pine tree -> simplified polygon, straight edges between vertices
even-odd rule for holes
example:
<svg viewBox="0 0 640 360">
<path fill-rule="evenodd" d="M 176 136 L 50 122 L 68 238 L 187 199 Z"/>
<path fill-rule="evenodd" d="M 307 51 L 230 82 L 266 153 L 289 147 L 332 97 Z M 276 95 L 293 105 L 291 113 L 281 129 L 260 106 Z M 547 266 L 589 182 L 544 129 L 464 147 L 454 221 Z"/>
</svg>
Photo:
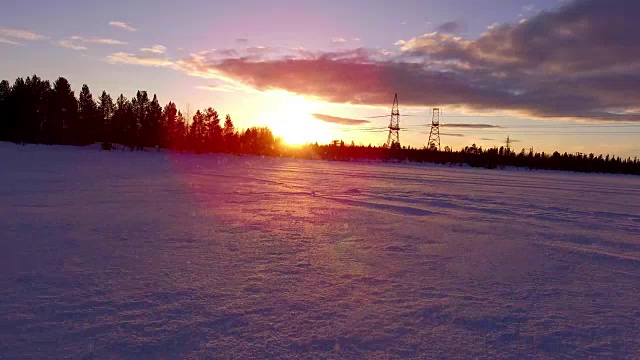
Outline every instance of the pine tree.
<svg viewBox="0 0 640 360">
<path fill-rule="evenodd" d="M 133 112 L 131 102 L 121 94 L 117 99 L 111 126 L 113 142 L 132 147 L 132 136 L 130 133 L 130 125 L 133 121 Z"/>
<path fill-rule="evenodd" d="M 187 142 L 187 127 L 186 120 L 182 113 L 179 110 L 176 119 L 176 131 L 172 139 L 174 147 L 179 151 L 183 151 L 187 149 L 186 140 Z"/>
<path fill-rule="evenodd" d="M 69 83 L 65 78 L 61 77 L 56 80 L 53 87 L 49 109 L 50 119 L 49 123 L 46 127 L 47 133 L 51 135 L 51 143 L 60 144 L 76 144 L 77 140 L 71 130 L 78 122 L 78 108 L 77 101 Z"/>
<path fill-rule="evenodd" d="M 234 125 L 231 118 L 229 114 L 227 114 L 225 120 L 223 129 L 223 133 L 225 148 L 226 151 L 233 153 L 237 152 L 237 140 Z"/>
<path fill-rule="evenodd" d="M 128 125 L 128 131 L 130 138 L 130 143 L 132 147 L 142 148 L 146 145 L 144 137 L 142 135 L 145 130 L 149 129 L 148 119 L 149 99 L 146 91 L 138 91 L 135 98 L 132 101 L 132 106 L 133 116 L 129 119 L 130 121 Z"/>
<path fill-rule="evenodd" d="M 11 93 L 11 86 L 9 82 L 3 79 L 0 83 L 0 141 L 10 140 L 9 133 L 10 126 L 9 117 L 9 100 Z"/>
<path fill-rule="evenodd" d="M 48 118 L 48 108 L 50 91 L 51 87 L 48 81 L 43 81 L 35 75 L 25 79 L 17 79 L 10 94 L 9 105 L 9 116 L 13 122 L 14 141 L 21 143 L 37 143 L 43 141 L 44 126 Z"/>
<path fill-rule="evenodd" d="M 110 95 L 103 91 L 100 97 L 100 101 L 99 103 L 98 110 L 100 121 L 101 126 L 99 130 L 98 141 L 101 141 L 103 149 L 111 149 L 113 141 L 113 132 L 112 121 L 114 116 L 115 110 L 115 105 Z"/>
<path fill-rule="evenodd" d="M 78 144 L 86 145 L 98 141 L 99 132 L 102 127 L 98 111 L 98 107 L 88 87 L 85 83 L 79 95 L 78 106 L 78 124 L 74 130 L 76 133 L 75 137 L 78 139 Z"/>
<path fill-rule="evenodd" d="M 223 144 L 222 129 L 220 125 L 220 119 L 218 113 L 211 107 L 206 110 L 204 114 L 205 131 L 206 151 L 210 151 L 219 152 L 223 150 Z"/>
<path fill-rule="evenodd" d="M 198 110 L 194 116 L 189 130 L 188 143 L 191 148 L 197 153 L 201 153 L 205 151 L 205 140 L 206 132 L 205 115 Z"/>
<path fill-rule="evenodd" d="M 160 139 L 162 131 L 162 108 L 160 104 L 156 95 L 154 94 L 153 100 L 149 103 L 147 111 L 147 120 L 146 124 L 147 128 L 144 129 L 145 137 L 145 146 L 153 147 L 160 146 L 161 142 Z"/>
<path fill-rule="evenodd" d="M 178 111 L 176 106 L 173 102 L 169 102 L 163 110 L 163 125 L 162 146 L 171 149 L 175 149 L 177 144 L 177 139 L 178 127 L 177 129 L 178 124 L 177 120 Z"/>
<path fill-rule="evenodd" d="M 28 112 L 28 123 L 26 123 L 26 135 L 25 142 L 34 143 L 40 142 L 44 123 L 47 117 L 47 113 L 48 99 L 50 88 L 48 81 L 42 81 L 38 76 L 34 75 L 30 78 L 26 78 L 26 82 L 28 94 L 28 108 L 24 109 L 27 114 Z"/>
<path fill-rule="evenodd" d="M 9 131 L 8 135 L 12 142 L 19 143 L 23 141 L 23 125 L 25 121 L 22 113 L 27 106 L 28 106 L 27 95 L 28 90 L 25 82 L 23 78 L 17 78 L 14 83 L 11 89 L 10 96 L 7 107 L 8 118 L 7 125 Z"/>
</svg>

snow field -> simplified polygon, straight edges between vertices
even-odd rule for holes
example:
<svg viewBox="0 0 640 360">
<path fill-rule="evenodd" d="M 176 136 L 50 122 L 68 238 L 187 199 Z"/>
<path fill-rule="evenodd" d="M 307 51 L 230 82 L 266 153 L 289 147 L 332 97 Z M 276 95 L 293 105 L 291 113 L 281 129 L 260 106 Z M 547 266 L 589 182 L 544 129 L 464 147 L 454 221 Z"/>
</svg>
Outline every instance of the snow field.
<svg viewBox="0 0 640 360">
<path fill-rule="evenodd" d="M 551 172 L 505 171 L 394 164 L 367 164 L 211 155 L 129 152 L 103 152 L 88 148 L 0 145 L 0 358 L 354 358 L 635 358 L 640 354 L 640 178 Z"/>
</svg>

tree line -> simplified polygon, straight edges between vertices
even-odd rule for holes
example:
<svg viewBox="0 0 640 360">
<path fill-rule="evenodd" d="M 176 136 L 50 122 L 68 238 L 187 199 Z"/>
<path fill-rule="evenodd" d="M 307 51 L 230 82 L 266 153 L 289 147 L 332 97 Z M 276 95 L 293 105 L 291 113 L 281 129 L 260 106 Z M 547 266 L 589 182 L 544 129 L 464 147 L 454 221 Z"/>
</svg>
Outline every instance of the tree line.
<svg viewBox="0 0 640 360">
<path fill-rule="evenodd" d="M 110 150 L 116 144 L 129 149 L 159 148 L 200 153 L 219 152 L 265 155 L 277 155 L 278 141 L 269 128 L 255 127 L 240 131 L 236 130 L 229 114 L 222 120 L 218 112 L 212 108 L 197 111 L 192 117 L 183 115 L 172 101 L 162 107 L 156 95 L 151 99 L 146 91 L 138 91 L 134 98 L 128 99 L 122 94 L 114 100 L 105 90 L 96 100 L 85 83 L 77 98 L 68 80 L 60 76 L 53 84 L 34 75 L 25 79 L 19 77 L 12 85 L 6 80 L 0 81 L 0 141 L 9 141 L 17 143 L 31 143 L 73 145 L 86 145 L 100 142 L 103 149 Z"/>
<path fill-rule="evenodd" d="M 445 151 L 439 151 L 435 149 L 392 146 L 388 149 L 384 146 L 367 146 L 351 144 L 346 146 L 343 141 L 335 141 L 327 145 L 311 144 L 306 147 L 291 152 L 292 156 L 307 158 L 317 158 L 327 160 L 349 161 L 354 160 L 381 161 L 404 161 L 456 165 L 466 164 L 472 167 L 480 167 L 490 169 L 509 167 L 546 170 L 559 170 L 590 173 L 606 173 L 640 175 L 640 161 L 637 157 L 633 159 L 629 157 L 624 159 L 618 156 L 587 154 L 580 154 L 535 152 L 533 148 L 516 152 L 509 148 L 503 147 L 482 148 L 475 145 L 465 147 L 458 151 L 445 147 Z"/>
<path fill-rule="evenodd" d="M 235 127 L 229 114 L 223 121 L 217 111 L 210 107 L 204 110 L 198 110 L 193 116 L 180 112 L 172 101 L 162 107 L 155 94 L 151 99 L 146 91 L 140 91 L 130 100 L 122 94 L 115 100 L 104 90 L 98 99 L 94 98 L 88 86 L 84 85 L 77 98 L 68 81 L 61 76 L 53 84 L 34 75 L 25 79 L 19 77 L 12 85 L 6 80 L 0 82 L 0 142 L 82 145 L 101 143 L 102 149 L 110 150 L 116 147 L 131 149 L 160 148 L 183 152 L 208 153 L 215 152 L 347 161 L 407 161 L 459 165 L 463 164 L 491 169 L 510 166 L 533 169 L 562 170 L 582 172 L 615 173 L 640 175 L 640 161 L 636 158 L 632 159 L 606 155 L 533 152 L 523 149 L 517 153 L 508 148 L 484 148 L 474 145 L 455 151 L 446 147 L 444 151 L 434 149 L 403 147 L 394 144 L 389 148 L 382 146 L 345 145 L 343 141 L 337 140 L 328 145 L 310 144 L 297 148 L 281 146 L 280 140 L 266 127 L 254 127 L 239 131 Z"/>
</svg>

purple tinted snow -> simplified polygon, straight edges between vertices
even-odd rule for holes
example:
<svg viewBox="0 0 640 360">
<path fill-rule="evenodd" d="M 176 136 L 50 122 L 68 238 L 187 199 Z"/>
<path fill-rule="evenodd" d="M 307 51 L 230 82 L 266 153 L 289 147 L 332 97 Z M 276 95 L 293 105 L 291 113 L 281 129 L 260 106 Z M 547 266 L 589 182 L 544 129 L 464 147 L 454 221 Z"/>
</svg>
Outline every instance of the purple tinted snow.
<svg viewBox="0 0 640 360">
<path fill-rule="evenodd" d="M 640 237 L 640 182 L 633 177 L 403 165 L 330 163 L 287 159 L 134 152 L 101 152 L 94 148 L 0 145 L 0 358 L 365 358 L 632 358 L 640 354 Z"/>
</svg>

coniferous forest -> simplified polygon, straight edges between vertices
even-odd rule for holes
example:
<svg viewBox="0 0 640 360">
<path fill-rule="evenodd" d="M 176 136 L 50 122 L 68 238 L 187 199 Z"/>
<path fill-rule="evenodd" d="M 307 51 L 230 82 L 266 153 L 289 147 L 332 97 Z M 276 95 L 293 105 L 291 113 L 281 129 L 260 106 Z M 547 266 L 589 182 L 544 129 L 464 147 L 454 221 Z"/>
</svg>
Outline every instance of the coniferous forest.
<svg viewBox="0 0 640 360">
<path fill-rule="evenodd" d="M 43 144 L 82 145 L 101 143 L 104 150 L 110 150 L 117 144 L 129 149 L 162 148 L 178 151 L 189 151 L 197 153 L 222 152 L 264 155 L 277 155 L 277 140 L 268 128 L 251 128 L 237 132 L 231 118 L 228 114 L 224 119 L 212 108 L 196 111 L 189 119 L 179 111 L 174 103 L 170 102 L 163 107 L 155 95 L 151 99 L 146 91 L 139 91 L 131 100 L 120 94 L 116 99 L 103 91 L 96 100 L 87 85 L 83 86 L 80 94 L 76 97 L 69 82 L 64 78 L 59 78 L 52 84 L 35 75 L 26 79 L 18 78 L 11 87 L 8 81 L 0 82 L 0 141 L 9 141 L 17 143 L 39 143 Z"/>
<path fill-rule="evenodd" d="M 181 152 L 246 154 L 346 161 L 409 161 L 456 165 L 467 164 L 473 167 L 482 167 L 491 169 L 511 166 L 532 169 L 563 170 L 581 172 L 614 173 L 640 175 L 640 161 L 636 158 L 623 159 L 617 156 L 588 154 L 546 153 L 523 149 L 518 152 L 503 147 L 482 149 L 474 144 L 455 152 L 447 148 L 443 152 L 433 149 L 392 146 L 388 148 L 381 146 L 346 145 L 340 140 L 327 145 L 311 144 L 300 147 L 287 147 L 266 127 L 254 127 L 242 130 L 236 130 L 229 114 L 223 120 L 218 112 L 211 107 L 191 114 L 183 114 L 174 103 L 170 102 L 162 106 L 155 94 L 151 99 L 146 91 L 139 91 L 131 100 L 121 94 L 115 99 L 104 91 L 95 99 L 87 85 L 83 86 L 77 98 L 68 80 L 60 76 L 53 84 L 34 75 L 25 79 L 19 77 L 12 85 L 6 80 L 0 81 L 0 141 L 19 143 L 54 144 L 83 146 L 100 142 L 103 151 L 118 148 L 133 150 L 160 148 Z"/>
</svg>

